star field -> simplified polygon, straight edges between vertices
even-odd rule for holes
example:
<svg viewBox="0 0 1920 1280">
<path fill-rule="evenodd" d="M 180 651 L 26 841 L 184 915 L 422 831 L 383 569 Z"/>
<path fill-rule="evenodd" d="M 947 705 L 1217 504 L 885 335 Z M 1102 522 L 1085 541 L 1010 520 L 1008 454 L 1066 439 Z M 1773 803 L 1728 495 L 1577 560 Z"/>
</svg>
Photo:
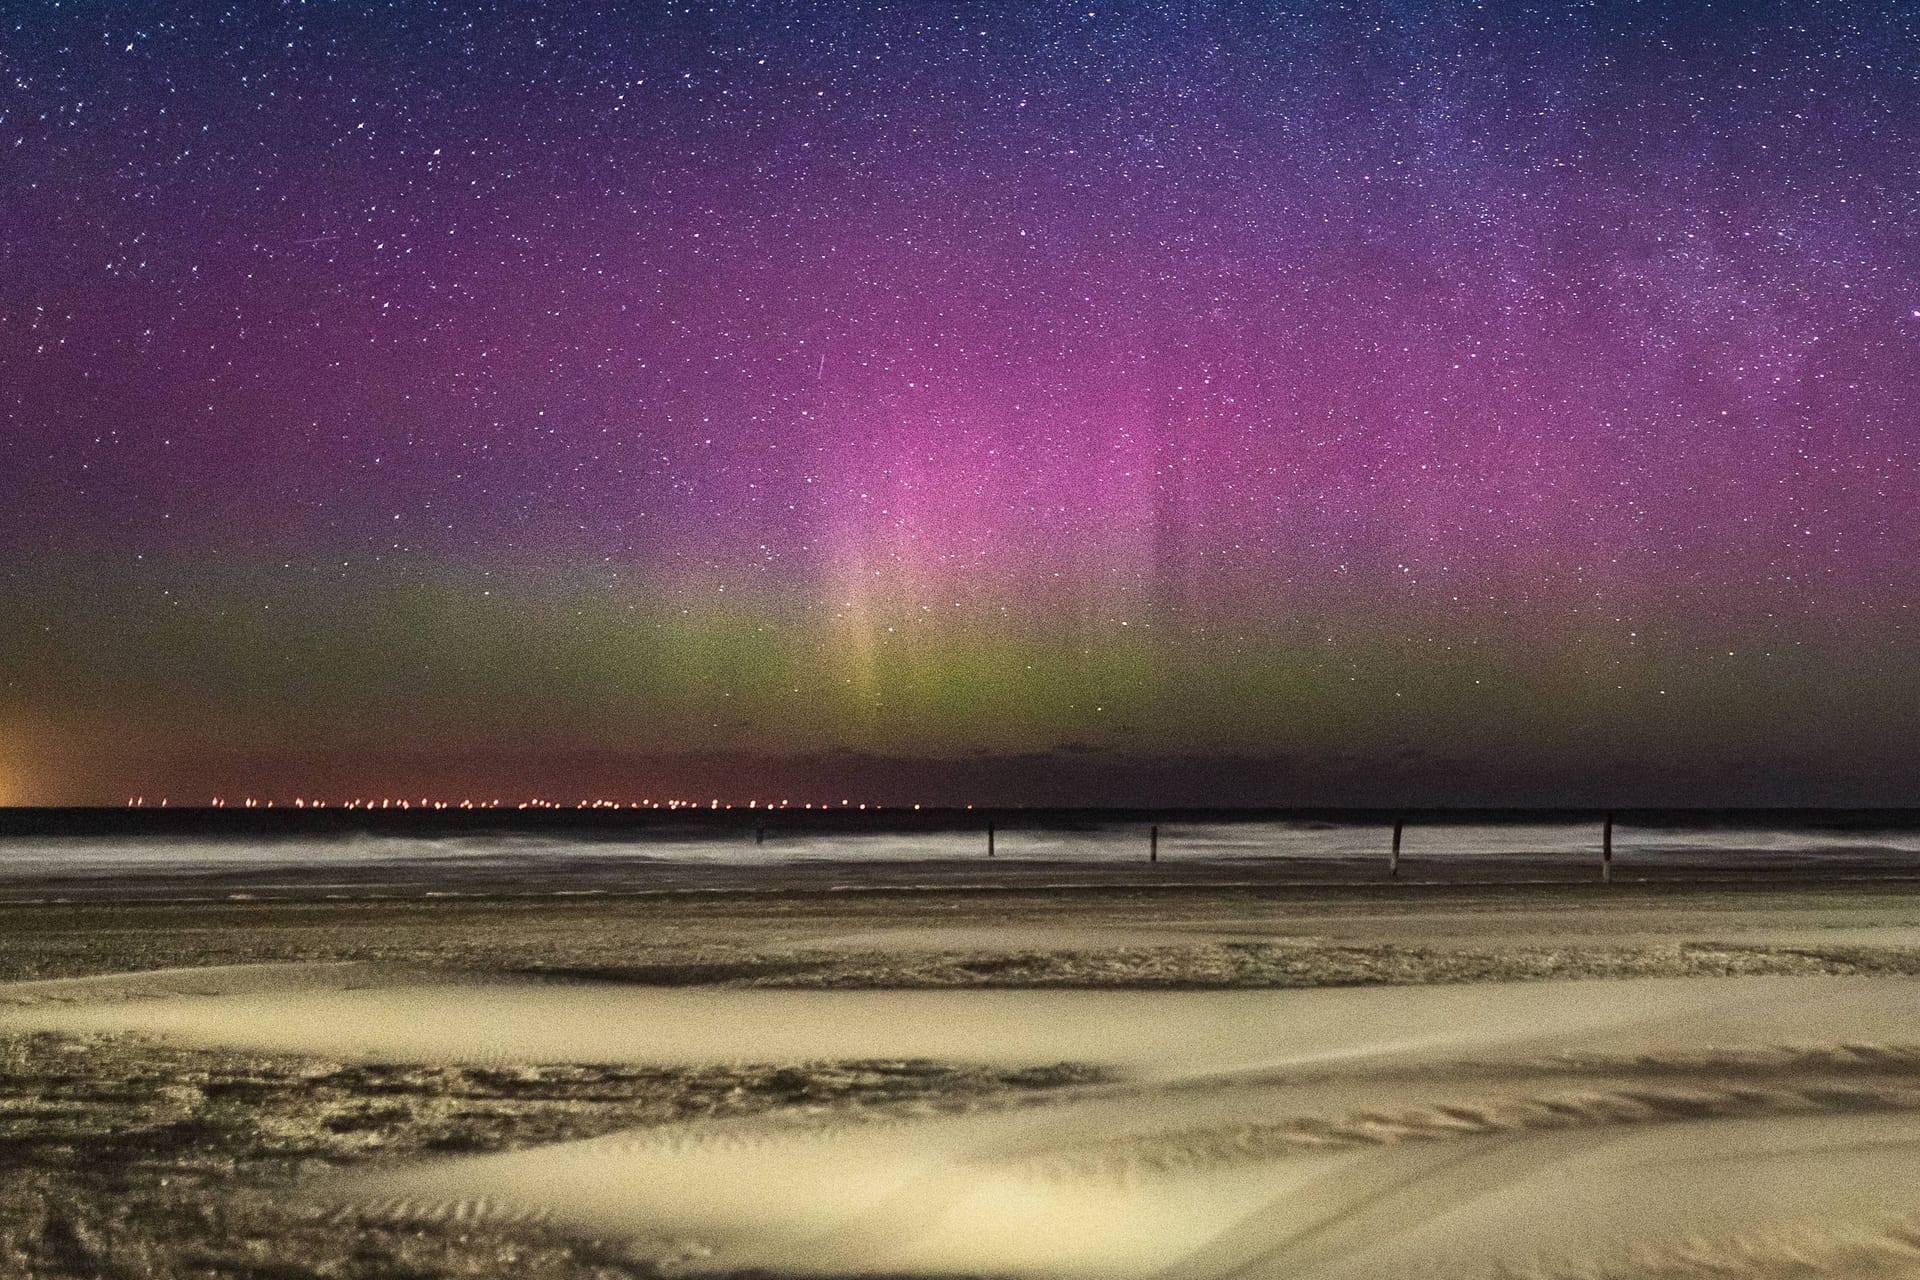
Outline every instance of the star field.
<svg viewBox="0 0 1920 1280">
<path fill-rule="evenodd" d="M 1920 784 L 1911 738 L 1920 697 L 1920 11 L 1908 4 L 857 4 L 61 3 L 14 6 L 0 24 L 0 803 L 396 786 L 761 794 L 800 785 L 890 800 L 1900 802 Z"/>
</svg>

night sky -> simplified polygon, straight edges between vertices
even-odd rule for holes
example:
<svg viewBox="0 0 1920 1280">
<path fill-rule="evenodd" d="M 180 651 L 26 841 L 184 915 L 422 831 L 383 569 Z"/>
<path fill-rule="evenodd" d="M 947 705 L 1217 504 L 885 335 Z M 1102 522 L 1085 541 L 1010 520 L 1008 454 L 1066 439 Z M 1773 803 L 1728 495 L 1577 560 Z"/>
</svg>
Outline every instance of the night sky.
<svg viewBox="0 0 1920 1280">
<path fill-rule="evenodd" d="M 0 803 L 374 794 L 1186 803 L 1913 803 L 1920 790 L 1920 7 L 1911 3 L 953 4 L 20 3 L 0 9 Z"/>
</svg>

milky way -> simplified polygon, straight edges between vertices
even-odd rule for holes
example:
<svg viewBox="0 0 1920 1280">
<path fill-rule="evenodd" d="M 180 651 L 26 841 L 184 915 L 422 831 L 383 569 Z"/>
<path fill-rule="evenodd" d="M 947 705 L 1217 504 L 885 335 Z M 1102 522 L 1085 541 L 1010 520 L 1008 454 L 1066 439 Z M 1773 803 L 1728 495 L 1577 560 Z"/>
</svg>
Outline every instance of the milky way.
<svg viewBox="0 0 1920 1280">
<path fill-rule="evenodd" d="M 1920 793 L 1913 732 L 1920 693 L 1920 11 L 1908 4 L 755 5 L 22 4 L 5 14 L 0 74 L 0 801 L 399 787 L 755 795 L 797 785 L 892 800 L 1533 801 L 1893 801 Z"/>
</svg>

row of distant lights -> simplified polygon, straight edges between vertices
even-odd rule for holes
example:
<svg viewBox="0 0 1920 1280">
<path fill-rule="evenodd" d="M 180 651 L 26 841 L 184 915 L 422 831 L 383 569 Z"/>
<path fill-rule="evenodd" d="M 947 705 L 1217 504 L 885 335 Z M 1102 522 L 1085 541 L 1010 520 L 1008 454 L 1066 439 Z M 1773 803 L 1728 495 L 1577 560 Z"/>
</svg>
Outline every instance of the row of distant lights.
<svg viewBox="0 0 1920 1280">
<path fill-rule="evenodd" d="M 384 797 L 376 800 L 358 798 L 338 804 L 296 797 L 288 807 L 300 809 L 405 810 L 493 809 L 612 810 L 728 810 L 736 809 L 771 810 L 795 808 L 827 810 L 834 809 L 880 810 L 883 806 L 844 799 L 836 806 L 828 802 L 795 804 L 788 800 L 762 802 L 752 799 L 741 805 L 714 799 L 703 801 L 679 799 L 626 802 L 605 799 L 583 800 L 571 803 L 535 798 L 510 805 L 498 799 L 479 801 L 464 799 L 457 802 L 424 798 L 416 800 Z M 276 800 L 249 797 L 236 801 L 217 796 L 210 799 L 207 808 L 275 808 Z M 126 805 L 131 808 L 170 807 L 170 800 L 164 797 L 153 803 L 144 796 L 130 796 Z M 923 805 L 915 803 L 910 808 L 918 811 Z"/>
</svg>

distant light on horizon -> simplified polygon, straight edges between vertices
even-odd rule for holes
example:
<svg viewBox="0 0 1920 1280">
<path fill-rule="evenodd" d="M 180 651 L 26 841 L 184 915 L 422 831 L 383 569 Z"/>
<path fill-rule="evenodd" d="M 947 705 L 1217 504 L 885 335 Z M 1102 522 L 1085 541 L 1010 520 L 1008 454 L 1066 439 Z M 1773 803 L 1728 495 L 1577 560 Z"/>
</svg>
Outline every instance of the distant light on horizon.
<svg viewBox="0 0 1920 1280">
<path fill-rule="evenodd" d="M 599 797 L 565 801 L 537 797 L 511 802 L 495 798 L 477 801 L 470 797 L 452 798 L 383 796 L 332 800 L 306 796 L 292 796 L 286 807 L 298 810 L 334 808 L 344 810 L 420 810 L 424 811 L 513 809 L 592 810 L 634 811 L 683 808 L 725 812 L 740 808 L 768 814 L 790 807 L 790 800 L 764 801 L 755 798 L 742 801 L 644 798 L 633 800 Z M 275 797 L 246 795 L 236 798 L 216 795 L 207 799 L 204 808 L 227 808 L 236 804 L 245 809 L 273 808 L 281 802 Z M 124 800 L 127 808 L 168 807 L 170 798 L 130 795 Z M 888 807 L 878 802 L 841 800 L 839 808 L 855 806 L 861 811 L 880 811 Z M 922 802 L 910 802 L 909 808 L 922 810 Z M 823 803 L 818 807 L 824 810 L 832 807 Z M 810 801 L 802 807 L 815 808 Z"/>
</svg>

